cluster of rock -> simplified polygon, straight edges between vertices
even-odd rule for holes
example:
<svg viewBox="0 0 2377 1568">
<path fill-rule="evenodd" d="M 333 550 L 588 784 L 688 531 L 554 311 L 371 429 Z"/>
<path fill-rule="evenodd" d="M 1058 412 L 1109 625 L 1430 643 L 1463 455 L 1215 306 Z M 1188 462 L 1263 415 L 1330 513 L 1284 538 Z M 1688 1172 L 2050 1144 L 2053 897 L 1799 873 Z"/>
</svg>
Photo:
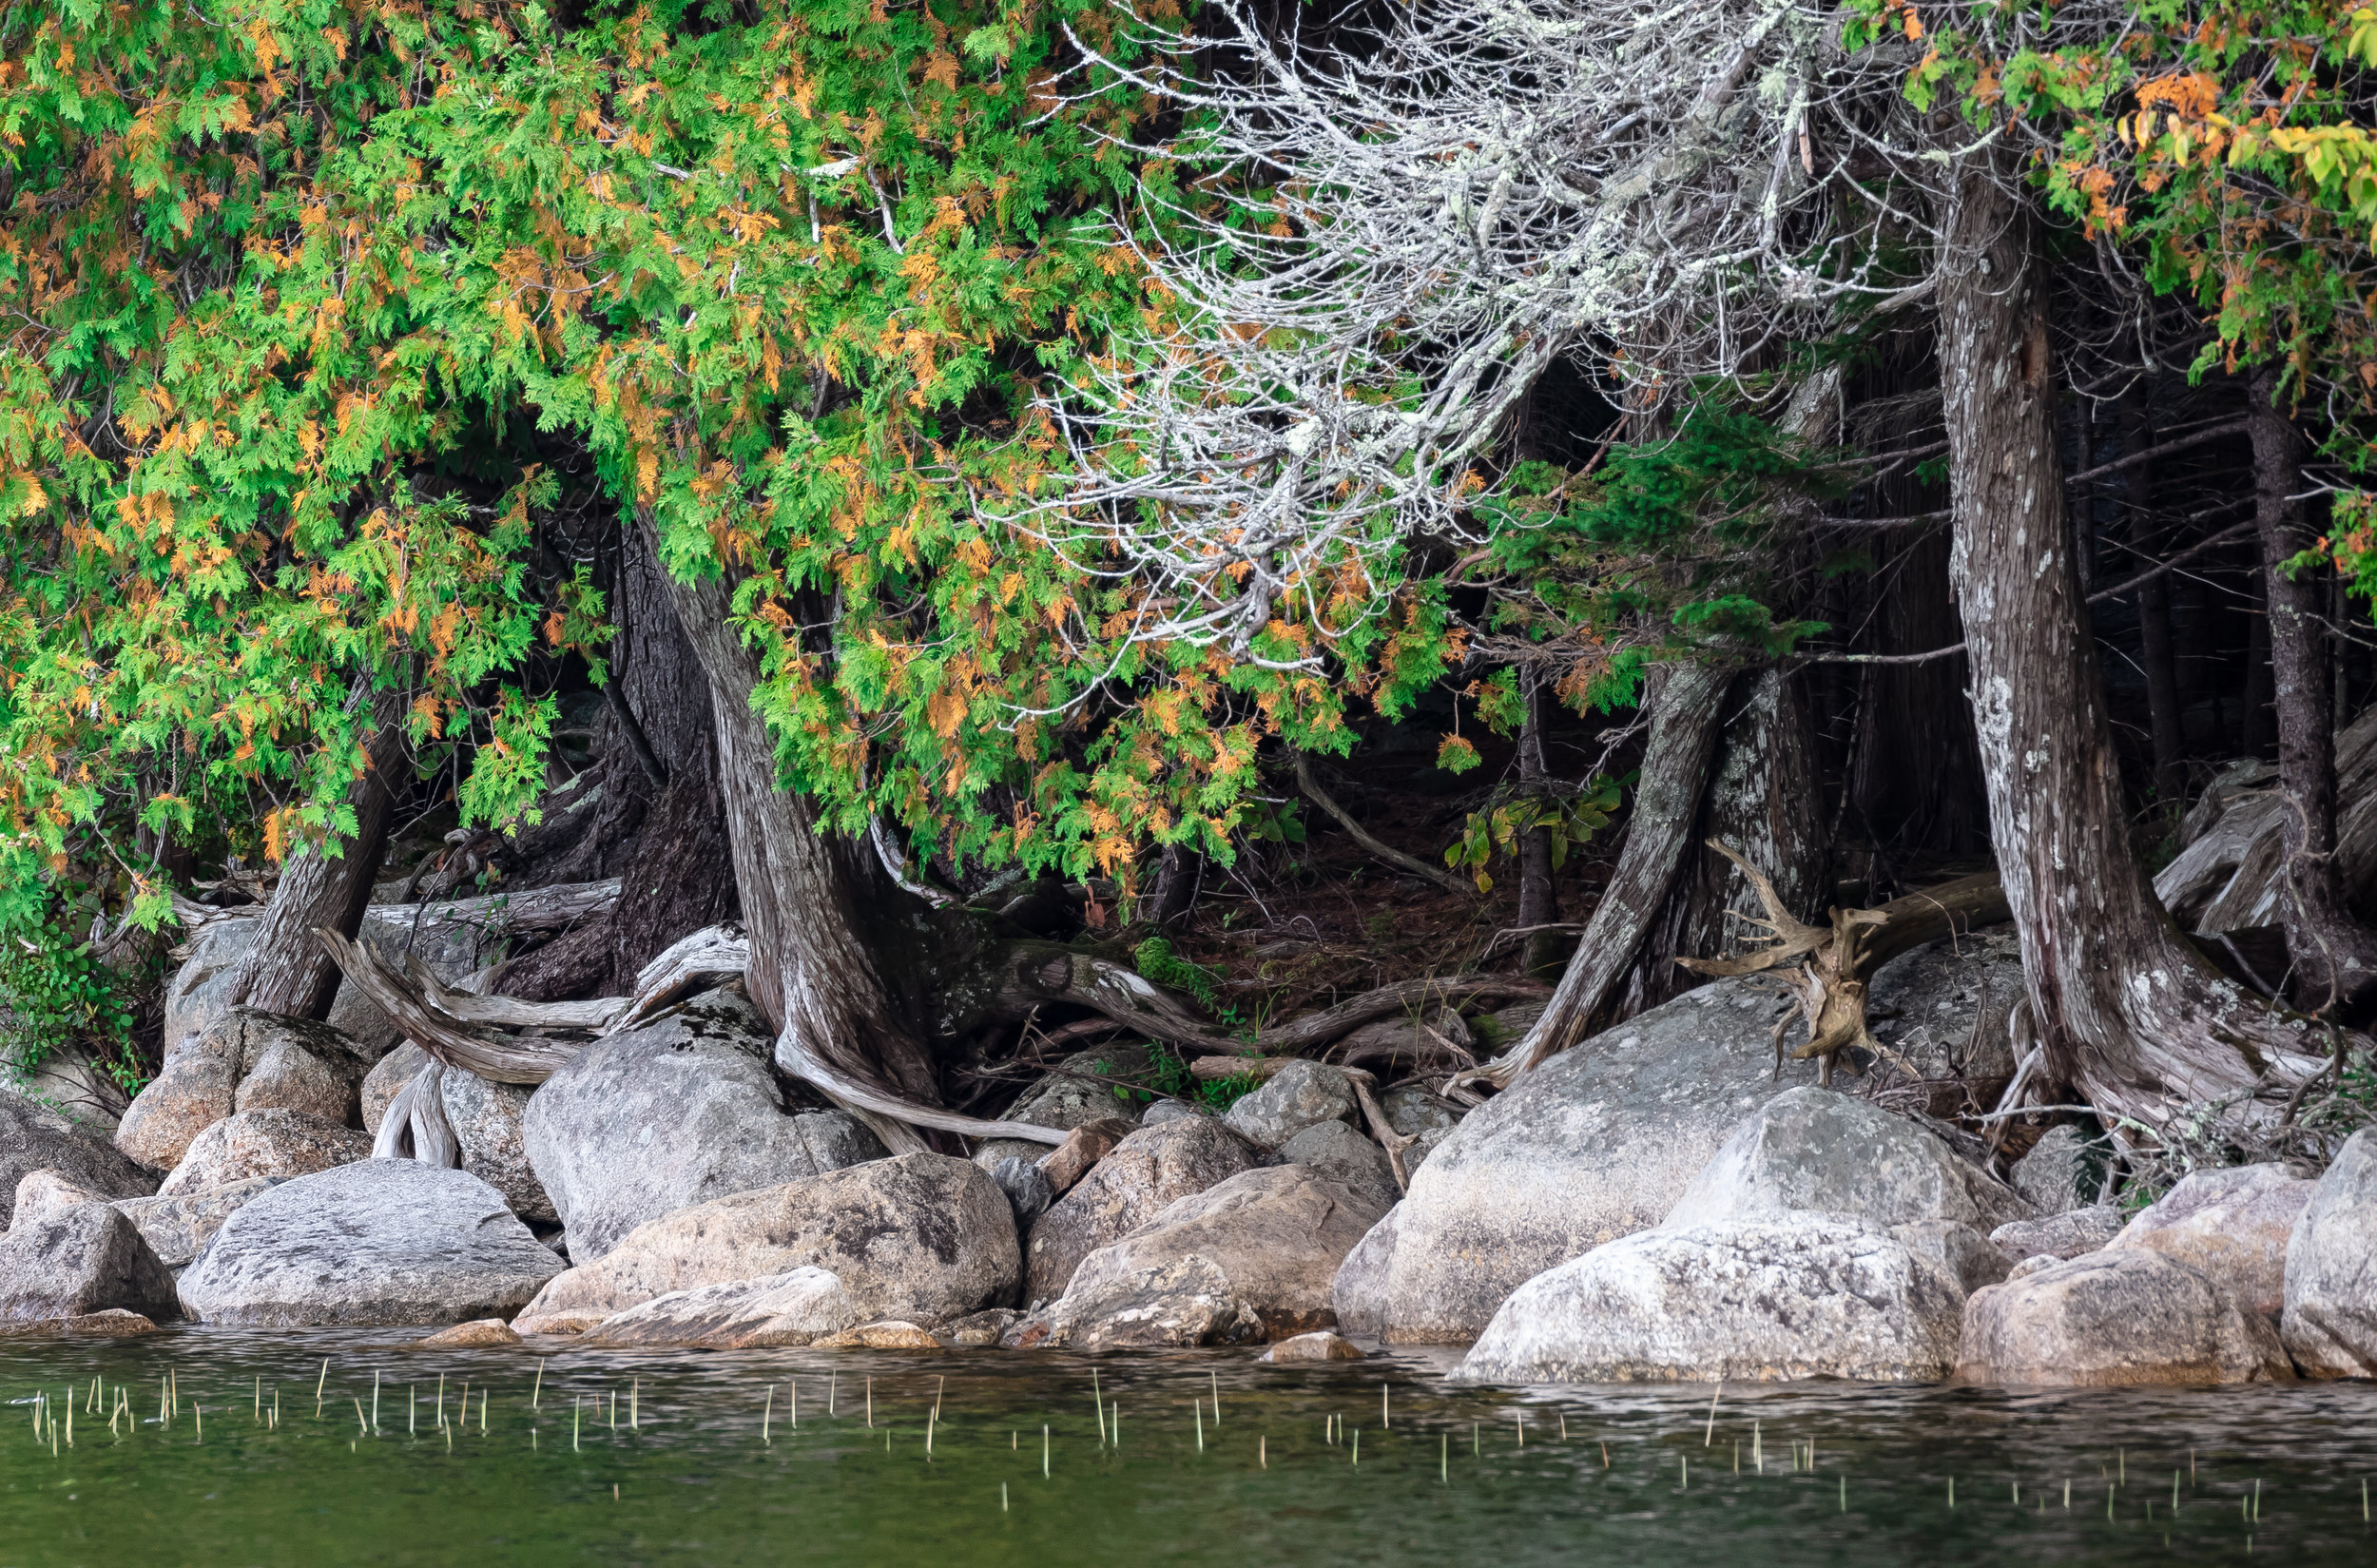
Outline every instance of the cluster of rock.
<svg viewBox="0 0 2377 1568">
<path fill-rule="evenodd" d="M 1343 1257 L 1400 1196 L 1388 1156 L 1355 1128 L 1362 1112 L 1347 1075 L 1319 1063 L 1296 1063 L 1223 1116 L 1114 1087 L 1145 1073 L 1145 1054 L 1127 1048 L 1072 1057 L 1007 1113 L 1009 1119 L 1070 1132 L 1064 1145 L 991 1139 L 969 1160 L 924 1152 L 896 1158 L 852 1115 L 787 1106 L 759 1013 L 730 985 L 587 1047 L 533 1091 L 447 1070 L 435 1078 L 462 1168 L 371 1156 L 377 1126 L 430 1061 L 386 1033 L 203 1006 L 207 981 L 184 973 L 167 1064 L 106 1143 L 24 1100 L 4 1103 L 44 1134 L 8 1139 L 17 1191 L 11 1229 L 0 1242 L 0 1322 L 89 1327 L 104 1310 L 256 1326 L 452 1325 L 471 1344 L 567 1332 L 598 1344 L 1123 1345 L 1283 1340 L 1332 1326 L 1331 1285 Z M 1409 1091 L 1386 1096 L 1413 1169 L 1455 1123 L 1453 1109 Z"/>
<path fill-rule="evenodd" d="M 1763 1014 L 1750 988 L 1722 981 L 1667 1004 L 1554 1061 L 1466 1120 L 1341 1268 L 1333 1298 L 1341 1328 L 1401 1343 L 1469 1343 L 1462 1375 L 1481 1381 L 1540 1383 L 1801 1378 L 1944 1379 L 2016 1384 L 2199 1384 L 2377 1373 L 2377 1130 L 2357 1134 L 2316 1184 L 2271 1166 L 2197 1172 L 2135 1216 L 2088 1200 L 2101 1190 L 2075 1131 L 2058 1129 L 2000 1185 L 1927 1128 L 1842 1092 L 1776 1083 Z"/>
<path fill-rule="evenodd" d="M 2198 1172 L 2134 1217 L 2102 1204 L 2102 1166 L 2073 1129 L 2056 1130 L 2000 1183 L 1924 1123 L 1777 1071 L 1768 988 L 1731 979 L 1691 992 L 1558 1057 L 1472 1114 L 1407 1088 L 1381 1096 L 1410 1179 L 1407 1195 L 1344 1071 L 1299 1061 L 1220 1115 L 1131 1089 L 1151 1064 L 1119 1045 L 1065 1060 L 1005 1113 L 1065 1141 L 987 1140 L 971 1156 L 889 1152 L 851 1115 L 787 1105 L 760 1015 L 731 985 L 589 1045 L 534 1091 L 445 1072 L 440 1092 L 462 1168 L 369 1156 L 377 1124 L 428 1058 L 392 1038 L 245 1012 L 197 1016 L 109 1144 L 27 1102 L 0 1097 L 0 1174 L 16 1195 L 0 1255 L 0 1321 L 114 1332 L 150 1318 L 262 1326 L 454 1325 L 438 1343 L 487 1345 L 558 1334 L 590 1345 L 1125 1347 L 1265 1345 L 1275 1361 L 1358 1356 L 1351 1339 L 1472 1344 L 1462 1375 L 1496 1382 L 1843 1378 L 2041 1384 L 2208 1383 L 2377 1373 L 2377 1132 L 2357 1136 L 2317 1183 L 2271 1168 Z M 2002 944 L 1964 941 L 1903 958 L 1875 982 L 1895 1018 L 1890 1050 L 1920 1064 L 1932 1093 L 1988 1094 L 2011 1065 L 1975 1045 L 2018 992 L 2019 969 Z"/>
</svg>

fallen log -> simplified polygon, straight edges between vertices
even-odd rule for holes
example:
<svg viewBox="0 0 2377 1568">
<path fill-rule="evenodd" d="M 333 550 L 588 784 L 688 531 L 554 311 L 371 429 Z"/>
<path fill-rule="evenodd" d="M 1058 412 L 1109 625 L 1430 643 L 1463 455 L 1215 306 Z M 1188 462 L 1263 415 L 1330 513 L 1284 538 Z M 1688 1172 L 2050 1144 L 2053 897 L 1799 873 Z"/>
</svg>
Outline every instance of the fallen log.
<svg viewBox="0 0 2377 1568">
<path fill-rule="evenodd" d="M 405 904 L 376 904 L 366 907 L 363 920 L 385 926 L 470 925 L 496 931 L 531 932 L 555 931 L 609 914 L 618 902 L 622 884 L 618 878 L 590 882 L 568 883 L 460 899 L 442 899 Z M 174 914 L 187 934 L 210 924 L 260 918 L 269 905 L 259 903 L 224 908 L 198 903 L 176 894 L 173 898 Z"/>
</svg>

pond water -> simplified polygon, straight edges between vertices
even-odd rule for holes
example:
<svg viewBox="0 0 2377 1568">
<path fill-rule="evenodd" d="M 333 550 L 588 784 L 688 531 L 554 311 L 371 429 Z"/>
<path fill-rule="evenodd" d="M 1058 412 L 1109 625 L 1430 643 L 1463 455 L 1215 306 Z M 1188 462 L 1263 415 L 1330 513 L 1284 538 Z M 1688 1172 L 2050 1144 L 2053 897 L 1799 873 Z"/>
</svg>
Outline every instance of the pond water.
<svg viewBox="0 0 2377 1568">
<path fill-rule="evenodd" d="M 185 1328 L 128 1342 L 0 1341 L 0 1568 L 59 1564 L 930 1563 L 1144 1568 L 1150 1564 L 1620 1564 L 1965 1563 L 2377 1560 L 2367 1486 L 2377 1474 L 2377 1387 L 2357 1384 L 2189 1392 L 2013 1392 L 1826 1384 L 1750 1385 L 1706 1386 L 1484 1389 L 1450 1383 L 1455 1354 L 1393 1354 L 1356 1364 L 1266 1367 L 1244 1352 L 1076 1356 L 1002 1353 L 430 1351 L 382 1333 L 247 1334 Z"/>
</svg>

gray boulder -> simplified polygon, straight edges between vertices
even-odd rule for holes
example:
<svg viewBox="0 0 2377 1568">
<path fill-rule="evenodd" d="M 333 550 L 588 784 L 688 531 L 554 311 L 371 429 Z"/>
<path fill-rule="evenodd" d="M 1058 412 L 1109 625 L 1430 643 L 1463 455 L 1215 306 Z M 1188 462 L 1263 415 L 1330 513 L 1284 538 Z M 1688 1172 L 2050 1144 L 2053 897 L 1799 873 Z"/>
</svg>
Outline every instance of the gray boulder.
<svg viewBox="0 0 2377 1568">
<path fill-rule="evenodd" d="M 804 1345 L 857 1326 L 861 1315 L 840 1281 L 824 1269 L 804 1266 L 785 1272 L 665 1294 L 610 1317 L 575 1343 L 580 1346 L 610 1348 L 674 1345 L 725 1349 Z"/>
<path fill-rule="evenodd" d="M 1389 1279 L 1384 1338 L 1395 1343 L 1462 1343 L 1476 1338 L 1512 1292 L 1531 1278 L 1608 1242 L 1657 1225 L 1743 1117 L 1814 1070 L 1790 1063 L 1777 1084 L 1769 1028 L 1777 1007 L 1770 988 L 1733 978 L 1700 987 L 1556 1056 L 1469 1114 L 1417 1171 L 1402 1209 Z"/>
<path fill-rule="evenodd" d="M 1119 1045 L 1073 1054 L 1061 1061 L 1025 1092 L 996 1119 L 1064 1131 L 1109 1119 L 1138 1126 L 1146 1113 L 1138 1099 L 1116 1094 L 1114 1079 L 1134 1080 L 1144 1078 L 1154 1065 L 1150 1052 L 1143 1046 Z M 980 1144 L 972 1158 L 986 1171 L 993 1171 L 1007 1157 L 1036 1160 L 1048 1153 L 1050 1145 L 1020 1139 L 991 1138 Z"/>
<path fill-rule="evenodd" d="M 1362 1339 L 1377 1339 L 1382 1335 L 1385 1322 L 1389 1267 L 1395 1250 L 1397 1224 L 1403 1208 L 1400 1202 L 1378 1220 L 1342 1262 L 1332 1282 L 1331 1296 L 1340 1332 Z"/>
<path fill-rule="evenodd" d="M 2091 1251 L 1972 1293 L 1965 1306 L 1959 1382 L 2041 1386 L 2188 1385 L 2289 1380 L 2293 1374 L 2271 1323 L 2259 1314 L 2245 1309 L 2203 1273 L 2156 1250 L 2142 1249 Z"/>
<path fill-rule="evenodd" d="M 67 1210 L 87 1204 L 107 1202 L 106 1196 L 77 1185 L 58 1171 L 46 1169 L 29 1172 L 16 1185 L 9 1225 L 10 1230 L 43 1223 Z"/>
<path fill-rule="evenodd" d="M 1814 1212 L 1851 1215 L 1883 1229 L 1920 1222 L 1947 1222 L 1986 1231 L 2028 1214 L 2028 1206 L 1921 1127 L 1866 1102 L 1826 1088 L 1806 1085 L 1779 1094 L 1742 1122 L 1684 1191 L 1663 1223 L 1675 1228 Z"/>
<path fill-rule="evenodd" d="M 1047 1302 L 1064 1294 L 1076 1268 L 1089 1254 L 1149 1223 L 1177 1199 L 1200 1192 L 1238 1173 L 1272 1163 L 1269 1155 L 1216 1120 L 1203 1117 L 1177 1120 L 1135 1132 L 1123 1139 L 1033 1226 L 1026 1260 L 1025 1301 Z"/>
<path fill-rule="evenodd" d="M 1278 1151 L 1280 1158 L 1290 1165 L 1307 1168 L 1356 1195 L 1362 1203 L 1381 1211 L 1397 1204 L 1401 1194 L 1385 1151 L 1345 1123 L 1331 1121 L 1309 1126 L 1289 1138 Z"/>
<path fill-rule="evenodd" d="M 2284 1308 L 2287 1252 L 2294 1224 L 2312 1195 L 2314 1183 L 2292 1176 L 2280 1165 L 2261 1165 L 2192 1172 L 2143 1211 L 2139 1212 L 2109 1246 L 2113 1249 L 2151 1249 L 2195 1268 L 2249 1311 L 2276 1319 Z"/>
<path fill-rule="evenodd" d="M 1260 1319 L 1237 1298 L 1224 1270 L 1209 1258 L 1191 1254 L 1148 1268 L 1113 1274 L 1010 1326 L 1000 1343 L 1012 1348 L 1071 1348 L 1080 1350 L 1203 1346 L 1255 1342 L 1263 1336 Z"/>
<path fill-rule="evenodd" d="M 552 1223 L 559 1218 L 557 1209 L 535 1174 L 525 1147 L 524 1119 L 533 1090 L 529 1086 L 494 1082 L 468 1072 L 449 1071 L 439 1076 L 443 1110 L 456 1141 L 463 1170 L 486 1182 L 502 1195 L 514 1213 L 531 1223 Z"/>
<path fill-rule="evenodd" d="M 1856 1221 L 1803 1215 L 1778 1221 L 1743 1221 L 1639 1232 L 1602 1246 L 1525 1283 L 1497 1313 L 1457 1373 L 1463 1381 L 1510 1383 L 1765 1381 L 1830 1377 L 1870 1381 L 1937 1380 L 1955 1366 L 1963 1291 L 1884 1232 Z"/>
<path fill-rule="evenodd" d="M 212 1017 L 203 1030 L 170 1043 L 158 1075 L 134 1099 L 117 1129 L 116 1147 L 145 1166 L 169 1171 L 178 1168 L 202 1133 L 237 1112 L 287 1111 L 341 1127 L 356 1119 L 359 1088 L 375 1057 L 330 1024 L 240 1008 Z"/>
<path fill-rule="evenodd" d="M 1303 1131 L 1325 1122 L 1351 1122 L 1360 1112 L 1352 1083 L 1342 1071 L 1317 1062 L 1297 1061 L 1279 1071 L 1259 1088 L 1236 1101 L 1224 1119 L 1229 1128 L 1249 1141 L 1266 1149 L 1278 1150 Z"/>
<path fill-rule="evenodd" d="M 0 1189 L 13 1193 L 29 1173 L 49 1169 L 74 1187 L 112 1197 L 128 1197 L 155 1191 L 157 1177 L 114 1147 L 103 1136 L 74 1123 L 62 1113 L 39 1103 L 0 1090 Z"/>
<path fill-rule="evenodd" d="M 1380 1095 L 1381 1108 L 1390 1127 L 1399 1134 L 1418 1139 L 1401 1152 L 1406 1177 L 1415 1174 L 1427 1158 L 1457 1128 L 1467 1112 L 1415 1085 L 1388 1090 Z"/>
<path fill-rule="evenodd" d="M 361 1126 L 364 1131 L 377 1136 L 388 1104 L 432 1061 L 425 1050 L 408 1039 L 398 1044 L 377 1063 L 366 1076 L 360 1091 Z"/>
<path fill-rule="evenodd" d="M 236 1113 L 209 1127 L 193 1141 L 185 1156 L 157 1191 L 164 1196 L 184 1196 L 258 1176 L 293 1176 L 310 1174 L 369 1158 L 372 1140 L 357 1130 L 295 1112 L 274 1109 Z"/>
<path fill-rule="evenodd" d="M 2059 1260 L 2092 1252 L 2110 1245 L 2122 1229 L 2125 1216 L 2111 1204 L 2070 1210 L 2029 1220 L 2014 1221 L 1992 1230 L 1990 1240 L 2009 1261 L 2019 1263 L 2043 1254 Z"/>
<path fill-rule="evenodd" d="M 1085 1335 L 1097 1337 L 1098 1311 L 1089 1302 L 1141 1302 L 1142 1283 L 1192 1257 L 1217 1268 L 1241 1314 L 1252 1314 L 1259 1337 L 1276 1340 L 1336 1326 L 1331 1286 L 1342 1262 L 1384 1211 L 1384 1205 L 1355 1194 L 1302 1167 L 1292 1165 L 1243 1172 L 1168 1206 L 1153 1221 L 1089 1255 L 1075 1271 L 1063 1297 L 1032 1316 L 1050 1325 L 1047 1334 L 1035 1337 L 1030 1319 L 1009 1333 L 1013 1344 L 1081 1344 Z"/>
<path fill-rule="evenodd" d="M 840 1113 L 788 1113 L 771 1065 L 772 1036 L 756 1009 L 740 995 L 713 992 L 655 1023 L 593 1042 L 531 1094 L 521 1125 L 528 1162 L 570 1235 L 572 1257 L 582 1264 L 601 1259 L 638 1226 L 728 1194 L 772 1189 L 831 1171 L 855 1144 Z"/>
<path fill-rule="evenodd" d="M 599 1259 L 560 1274 L 524 1311 L 515 1326 L 523 1332 L 579 1331 L 660 1295 L 813 1267 L 837 1276 L 864 1320 L 894 1319 L 932 1326 L 1013 1301 L 1021 1270 L 1015 1226 L 1006 1195 L 986 1173 L 965 1161 L 928 1152 L 878 1160 L 772 1188 L 732 1194 L 647 1222 Z"/>
<path fill-rule="evenodd" d="M 2011 1170 L 2014 1188 L 2043 1215 L 2053 1215 L 2093 1205 L 2103 1185 L 2103 1146 L 2072 1125 L 2059 1125 L 2049 1129 Z"/>
<path fill-rule="evenodd" d="M 161 1321 L 178 1317 L 173 1279 L 126 1217 L 105 1205 L 87 1203 L 13 1229 L 0 1240 L 0 1324 L 49 1323 L 118 1308 Z"/>
<path fill-rule="evenodd" d="M 2017 936 L 2009 926 L 1963 934 L 1913 949 L 1884 967 L 1874 978 L 1866 997 L 1871 1034 L 1887 1051 L 1931 1084 L 1930 1098 L 1920 1109 L 1943 1118 L 1967 1109 L 1991 1110 L 2016 1070 L 2008 1027 L 2009 1015 L 2027 993 Z"/>
<path fill-rule="evenodd" d="M 510 1318 L 562 1268 L 559 1259 L 538 1243 L 493 1188 L 467 1172 L 395 1159 L 367 1160 L 283 1182 L 253 1197 L 229 1215 L 203 1252 L 180 1278 L 181 1305 L 194 1319 L 210 1324 L 273 1327 L 445 1325 L 491 1317 Z"/>
<path fill-rule="evenodd" d="M 290 1178 L 263 1174 L 185 1195 L 161 1195 L 120 1200 L 114 1206 L 131 1221 L 162 1264 L 178 1271 L 192 1263 L 231 1214 L 258 1195 Z"/>
<path fill-rule="evenodd" d="M 1932 1220 L 1890 1226 L 1887 1233 L 1917 1257 L 1955 1281 L 1965 1293 L 2006 1279 L 2013 1266 L 2002 1250 L 1994 1245 L 1988 1235 L 1973 1227 L 1949 1221 Z"/>
<path fill-rule="evenodd" d="M 1141 1126 L 1154 1126 L 1169 1121 L 1208 1115 L 1209 1113 L 1188 1101 L 1175 1098 L 1161 1098 L 1149 1105 L 1141 1116 Z"/>
<path fill-rule="evenodd" d="M 2315 1188 L 2292 1228 L 2287 1248 L 2282 1334 L 2284 1345 L 2305 1375 L 2317 1378 L 2377 1377 L 2377 1130 L 2365 1129 L 2353 1134 Z"/>
</svg>

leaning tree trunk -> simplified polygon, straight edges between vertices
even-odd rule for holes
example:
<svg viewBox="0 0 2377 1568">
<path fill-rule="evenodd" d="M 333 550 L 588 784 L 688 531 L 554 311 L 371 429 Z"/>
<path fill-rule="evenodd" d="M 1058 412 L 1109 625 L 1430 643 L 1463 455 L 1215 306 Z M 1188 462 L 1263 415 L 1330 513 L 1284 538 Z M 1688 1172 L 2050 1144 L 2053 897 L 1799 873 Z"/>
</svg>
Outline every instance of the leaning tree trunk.
<svg viewBox="0 0 2377 1568">
<path fill-rule="evenodd" d="M 340 979 L 339 971 L 313 932 L 324 927 L 351 939 L 358 932 L 387 841 L 394 800 L 388 780 L 404 752 L 401 693 L 384 689 L 370 697 L 367 765 L 345 797 L 358 827 L 354 838 L 338 846 L 309 843 L 292 846 L 252 944 L 239 960 L 225 989 L 222 1004 L 317 1019 L 327 1017 Z"/>
<path fill-rule="evenodd" d="M 2292 422 L 2276 408 L 2277 376 L 2267 369 L 2252 376 L 2249 392 L 2249 426 L 2253 449 L 2258 531 L 2266 586 L 2269 648 L 2274 684 L 2284 851 L 2282 919 L 2294 975 L 2293 993 L 2306 1006 L 2331 1016 L 2377 991 L 2377 934 L 2348 914 L 2337 860 L 2337 803 L 2332 672 L 2325 643 L 2323 584 L 2309 574 L 2297 578 L 2287 564 L 2317 542 L 2291 495 L 2301 478 L 2303 442 Z"/>
<path fill-rule="evenodd" d="M 1739 676 L 1722 700 L 1724 727 L 1693 837 L 1696 845 L 1728 844 L 1767 879 L 1769 891 L 1796 920 L 1817 920 L 1829 903 L 1829 837 L 1824 817 L 1813 717 L 1795 675 L 1772 668 Z M 1645 1010 L 1705 982 L 1676 961 L 1681 957 L 1728 952 L 1757 932 L 1768 913 L 1760 891 L 1731 857 L 1704 850 L 1685 864 L 1642 944 L 1620 1008 L 1606 1022 Z"/>
<path fill-rule="evenodd" d="M 774 746 L 752 699 L 763 676 L 759 660 L 730 622 L 733 582 L 724 577 L 690 583 L 669 577 L 669 589 L 679 622 L 707 680 L 732 864 L 752 951 L 747 984 L 753 1000 L 777 1032 L 776 1064 L 866 1118 L 896 1152 L 923 1148 L 903 1121 L 919 1121 L 940 1096 L 923 1038 L 878 961 L 876 929 L 900 900 L 871 858 L 819 831 L 806 801 L 778 786 Z M 930 1125 L 954 1127 L 960 1118 L 942 1116 Z"/>
<path fill-rule="evenodd" d="M 2007 191 L 2013 176 L 1975 154 L 1958 171 L 1939 269 L 1941 357 L 1950 445 L 1954 541 L 1952 570 L 1968 640 L 1974 706 L 1999 869 L 2019 937 L 2034 1019 L 2050 1070 L 2086 1094 L 2100 1114 L 2157 1126 L 2182 1104 L 2251 1093 L 2316 1069 L 2298 1035 L 2226 980 L 2186 941 L 2159 904 L 2134 851 L 2092 635 L 2063 515 L 2063 474 L 2055 435 L 2044 262 L 2029 211 Z"/>
<path fill-rule="evenodd" d="M 1644 698 L 1652 721 L 1618 862 L 1544 1012 L 1523 1041 L 1480 1074 L 1484 1080 L 1504 1087 L 1539 1063 L 1568 1049 L 1609 1021 L 1688 857 L 1699 848 L 1695 832 L 1710 766 L 1723 726 L 1723 703 L 1732 672 L 1695 663 L 1678 663 L 1656 668 Z"/>
</svg>

